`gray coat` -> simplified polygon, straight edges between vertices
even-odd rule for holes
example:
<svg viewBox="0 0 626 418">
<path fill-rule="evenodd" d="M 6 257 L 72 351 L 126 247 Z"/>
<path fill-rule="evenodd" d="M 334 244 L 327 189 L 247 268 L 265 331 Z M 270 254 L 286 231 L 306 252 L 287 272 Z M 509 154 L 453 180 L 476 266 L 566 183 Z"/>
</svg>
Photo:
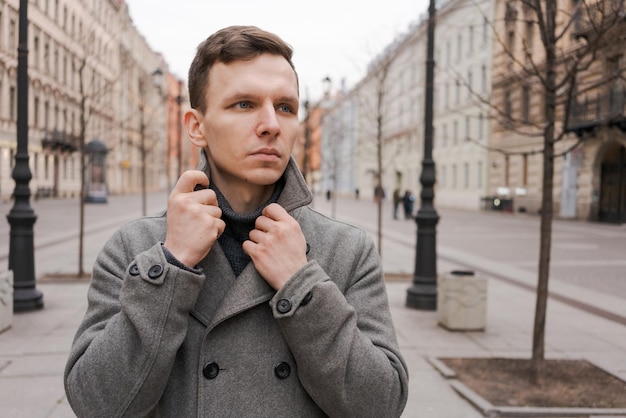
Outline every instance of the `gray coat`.
<svg viewBox="0 0 626 418">
<path fill-rule="evenodd" d="M 262 279 L 251 262 L 237 278 L 217 242 L 201 265 L 202 273 L 198 274 L 168 263 L 161 247 L 166 235 L 166 214 L 136 220 L 124 226 L 111 237 L 96 260 L 88 294 L 88 309 L 74 339 L 64 376 L 67 398 L 79 417 L 159 416 L 170 417 L 398 417 L 401 413 L 408 397 L 408 376 L 406 366 L 399 350 L 389 309 L 380 259 L 371 238 L 359 229 L 327 218 L 310 208 L 311 196 L 293 160 L 287 168 L 286 184 L 278 202 L 298 221 L 308 244 L 308 263 L 277 292 Z"/>
</svg>

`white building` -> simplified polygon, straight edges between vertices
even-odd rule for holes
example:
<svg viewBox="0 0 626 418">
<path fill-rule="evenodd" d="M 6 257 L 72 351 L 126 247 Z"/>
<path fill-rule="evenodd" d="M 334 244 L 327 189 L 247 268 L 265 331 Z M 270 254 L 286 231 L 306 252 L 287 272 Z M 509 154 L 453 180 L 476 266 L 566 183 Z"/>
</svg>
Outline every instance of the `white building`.
<svg viewBox="0 0 626 418">
<path fill-rule="evenodd" d="M 434 125 L 433 158 L 436 163 L 436 204 L 443 207 L 477 209 L 481 208 L 481 199 L 488 195 L 487 168 L 490 139 L 489 102 L 491 83 L 493 33 L 492 25 L 495 5 L 495 0 L 453 0 L 445 3 L 437 12 L 435 31 L 436 54 Z"/>
</svg>

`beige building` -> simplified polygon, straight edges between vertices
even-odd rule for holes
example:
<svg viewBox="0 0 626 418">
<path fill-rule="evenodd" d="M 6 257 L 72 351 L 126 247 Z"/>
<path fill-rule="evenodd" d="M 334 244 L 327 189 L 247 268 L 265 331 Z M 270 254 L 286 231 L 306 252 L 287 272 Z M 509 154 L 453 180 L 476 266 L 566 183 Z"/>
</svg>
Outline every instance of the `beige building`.
<svg viewBox="0 0 626 418">
<path fill-rule="evenodd" d="M 626 27 L 623 19 L 624 1 L 596 1 L 576 2 L 559 0 L 556 33 L 565 32 L 558 40 L 556 50 L 556 108 L 554 175 L 554 216 L 612 222 L 626 222 L 626 184 L 625 129 L 624 52 L 626 45 L 623 40 Z M 543 171 L 543 131 L 546 127 L 546 90 L 538 75 L 545 78 L 546 56 L 535 12 L 512 0 L 498 0 L 496 9 L 497 35 L 498 40 L 495 45 L 493 90 L 496 107 L 492 113 L 493 118 L 491 147 L 499 151 L 490 153 L 489 188 L 491 193 L 501 192 L 514 200 L 515 210 L 538 213 L 541 206 Z"/>
<path fill-rule="evenodd" d="M 162 58 L 152 50 L 133 25 L 123 0 L 30 0 L 28 7 L 28 60 L 29 94 L 28 100 L 29 160 L 32 177 L 29 186 L 35 198 L 50 196 L 78 196 L 80 189 L 80 150 L 83 137 L 85 145 L 97 139 L 107 148 L 106 179 L 109 193 L 139 192 L 144 169 L 148 191 L 164 188 L 167 182 L 164 159 L 166 150 L 165 78 L 156 75 L 167 73 L 168 69 Z M 11 176 L 16 148 L 17 94 L 17 55 L 19 20 L 19 0 L 0 0 L 0 193 L 4 201 L 9 200 L 15 184 Z"/>
</svg>

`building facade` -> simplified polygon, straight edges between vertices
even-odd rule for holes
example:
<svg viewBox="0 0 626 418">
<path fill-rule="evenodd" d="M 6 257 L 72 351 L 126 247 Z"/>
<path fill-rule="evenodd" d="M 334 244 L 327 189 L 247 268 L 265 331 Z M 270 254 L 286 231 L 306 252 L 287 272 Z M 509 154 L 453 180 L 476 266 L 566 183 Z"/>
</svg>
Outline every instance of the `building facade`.
<svg viewBox="0 0 626 418">
<path fill-rule="evenodd" d="M 434 122 L 435 132 L 433 144 L 433 158 L 436 163 L 436 204 L 441 206 L 476 210 L 483 207 L 484 200 L 489 194 L 487 180 L 488 148 L 491 141 L 491 132 L 489 119 L 490 107 L 493 34 L 492 26 L 495 4 L 495 0 L 462 0 L 445 2 L 438 11 L 435 29 L 436 57 Z"/>
<path fill-rule="evenodd" d="M 492 148 L 499 151 L 490 153 L 491 160 L 489 178 L 491 193 L 503 187 L 514 201 L 515 210 L 538 213 L 541 209 L 544 168 L 545 132 L 549 129 L 554 131 L 553 185 L 554 215 L 559 217 L 614 222 L 626 222 L 626 167 L 624 157 L 625 143 L 624 73 L 625 29 L 623 1 L 588 0 L 584 2 L 558 1 L 555 33 L 562 34 L 555 43 L 553 71 L 547 71 L 549 56 L 536 12 L 518 1 L 497 1 L 496 18 L 499 42 L 494 45 L 494 101 L 498 104 L 492 115 Z M 546 87 L 548 74 L 554 74 L 554 88 Z M 552 126 L 546 122 L 551 119 L 556 123 Z"/>
<path fill-rule="evenodd" d="M 544 134 L 546 130 L 547 93 L 545 89 L 546 55 L 536 13 L 520 0 L 449 0 L 437 3 L 435 46 L 435 86 L 433 156 L 436 168 L 435 202 L 437 206 L 470 209 L 502 209 L 536 214 L 540 212 L 543 192 Z M 624 43 L 624 1 L 602 0 L 557 0 L 556 33 L 564 32 L 555 47 L 555 125 L 553 191 L 554 215 L 558 217 L 626 223 L 626 109 Z M 379 180 L 388 197 L 397 188 L 414 190 L 418 196 L 423 150 L 424 86 L 426 38 L 425 31 L 426 21 L 422 19 L 374 60 L 366 76 L 351 90 L 335 97 L 322 122 L 322 176 L 325 186 L 344 194 L 358 188 L 363 196 L 372 196 Z M 344 152 L 352 153 L 353 158 L 341 157 Z"/>
<path fill-rule="evenodd" d="M 81 149 L 91 142 L 96 141 L 106 146 L 106 185 L 109 193 L 136 193 L 142 190 L 144 177 L 147 191 L 163 189 L 167 186 L 166 154 L 168 149 L 167 108 L 175 105 L 164 99 L 168 94 L 166 79 L 157 75 L 168 75 L 167 64 L 159 54 L 153 51 L 134 26 L 123 0 L 29 0 L 28 5 L 28 76 L 29 80 L 28 115 L 29 136 L 28 141 L 29 161 L 32 177 L 29 186 L 34 197 L 78 197 L 81 190 Z M 17 56 L 19 21 L 19 0 L 0 0 L 0 194 L 3 201 L 9 201 L 15 184 L 11 176 L 17 144 L 16 132 L 17 112 Z"/>
<path fill-rule="evenodd" d="M 408 190 L 415 194 L 419 192 L 419 178 L 422 150 L 419 138 L 422 134 L 424 77 L 419 65 L 424 63 L 426 48 L 424 27 L 416 26 L 396 40 L 371 62 L 365 77 L 352 89 L 330 97 L 331 102 L 323 119 L 322 140 L 322 182 L 324 188 L 343 195 L 352 195 L 358 193 L 359 197 L 374 198 L 375 190 L 382 188 L 389 197 L 395 189 Z"/>
</svg>

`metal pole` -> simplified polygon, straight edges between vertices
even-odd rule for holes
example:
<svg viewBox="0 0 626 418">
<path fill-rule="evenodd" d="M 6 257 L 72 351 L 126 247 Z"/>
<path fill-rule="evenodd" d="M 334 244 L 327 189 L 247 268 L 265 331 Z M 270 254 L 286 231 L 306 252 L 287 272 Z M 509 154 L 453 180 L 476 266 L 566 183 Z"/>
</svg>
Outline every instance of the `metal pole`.
<svg viewBox="0 0 626 418">
<path fill-rule="evenodd" d="M 36 289 L 36 282 L 34 264 L 34 233 L 33 226 L 37 218 L 30 204 L 31 192 L 29 186 L 32 175 L 29 167 L 28 142 L 28 18 L 27 10 L 29 0 L 20 0 L 19 19 L 19 33 L 17 83 L 17 152 L 15 158 L 15 164 L 12 176 L 15 182 L 15 187 L 13 195 L 14 205 L 7 216 L 10 227 L 9 270 L 13 270 L 14 282 L 14 312 L 20 312 L 43 308 L 43 294 Z"/>
<path fill-rule="evenodd" d="M 421 205 L 416 217 L 417 229 L 417 239 L 415 263 L 415 267 L 412 286 L 408 289 L 406 303 L 407 307 L 424 310 L 436 310 L 437 280 L 436 227 L 439 217 L 434 207 L 435 164 L 432 158 L 433 132 L 433 97 L 434 75 L 434 38 L 435 16 L 435 0 L 430 0 L 427 33 L 426 86 L 425 95 L 424 153 L 420 179 L 421 187 Z"/>
<path fill-rule="evenodd" d="M 178 120 L 177 127 L 177 141 L 178 163 L 178 177 L 182 176 L 183 170 L 183 164 L 182 129 L 182 104 L 183 84 L 183 80 L 178 80 L 178 94 L 176 98 L 177 108 L 177 116 Z"/>
</svg>

